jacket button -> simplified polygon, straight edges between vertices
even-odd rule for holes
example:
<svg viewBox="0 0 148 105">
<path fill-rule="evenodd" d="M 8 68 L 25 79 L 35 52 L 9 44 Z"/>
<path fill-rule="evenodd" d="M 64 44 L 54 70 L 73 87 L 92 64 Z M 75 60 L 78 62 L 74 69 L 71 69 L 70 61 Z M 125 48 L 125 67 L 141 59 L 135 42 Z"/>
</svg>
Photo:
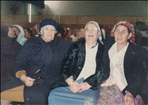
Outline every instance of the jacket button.
<svg viewBox="0 0 148 105">
<path fill-rule="evenodd" d="M 28 101 L 31 99 L 27 98 L 25 99 Z"/>
<path fill-rule="evenodd" d="M 78 67 L 78 69 L 81 69 L 81 67 Z"/>
</svg>

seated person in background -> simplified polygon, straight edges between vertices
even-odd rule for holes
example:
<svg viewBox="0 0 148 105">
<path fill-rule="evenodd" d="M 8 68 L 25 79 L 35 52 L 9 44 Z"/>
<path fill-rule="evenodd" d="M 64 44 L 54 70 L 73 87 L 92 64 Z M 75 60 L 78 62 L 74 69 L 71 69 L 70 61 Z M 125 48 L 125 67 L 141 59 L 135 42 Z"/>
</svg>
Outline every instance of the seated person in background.
<svg viewBox="0 0 148 105">
<path fill-rule="evenodd" d="M 29 28 L 24 28 L 24 33 L 25 33 L 24 37 L 27 39 L 29 39 L 33 37 L 32 32 Z"/>
<path fill-rule="evenodd" d="M 5 82 L 11 78 L 12 78 L 12 77 L 14 73 L 13 74 L 13 69 L 14 63 L 16 58 L 19 53 L 19 49 L 20 50 L 22 46 L 16 41 L 17 35 L 15 35 L 15 34 L 11 27 L 3 26 L 1 26 L 1 84 L 5 83 Z"/>
<path fill-rule="evenodd" d="M 25 35 L 24 32 L 23 28 L 19 25 L 13 25 L 12 28 L 17 36 L 17 39 L 16 39 L 23 47 L 24 43 L 28 40 L 23 36 Z"/>
<path fill-rule="evenodd" d="M 40 22 L 40 33 L 38 37 L 34 37 L 28 40 L 27 41 L 22 48 L 16 60 L 14 68 L 15 76 L 14 78 L 13 78 L 9 81 L 1 86 L 1 105 L 11 104 L 9 102 L 14 101 L 23 102 L 28 105 L 46 105 L 50 89 L 50 86 L 56 81 L 57 81 L 60 76 L 60 70 L 62 62 L 64 55 L 67 51 L 71 43 L 67 41 L 66 41 L 61 38 L 57 36 L 55 38 L 55 34 L 57 30 L 57 25 L 54 19 L 45 19 Z"/>
<path fill-rule="evenodd" d="M 110 34 L 109 38 L 112 37 L 114 37 L 114 32 L 116 25 L 114 25 L 110 32 Z"/>
<path fill-rule="evenodd" d="M 65 30 L 64 29 L 62 26 L 57 26 L 58 32 L 57 30 L 56 36 L 58 36 L 62 38 L 64 37 Z"/>
<path fill-rule="evenodd" d="M 137 45 L 139 45 L 144 48 L 148 51 L 148 26 L 143 22 L 136 22 L 134 27 L 135 27 L 136 40 L 135 40 Z M 145 79 L 145 81 L 141 91 L 140 94 L 142 97 L 146 105 L 147 103 L 148 105 L 148 54 L 146 53 L 145 52 L 145 57 L 143 59 L 147 60 L 146 61 L 145 65 L 147 74 L 147 79 Z"/>
<path fill-rule="evenodd" d="M 74 42 L 78 40 L 78 38 L 76 37 L 78 33 L 78 29 L 74 29 L 72 35 L 69 36 L 72 38 L 72 42 Z"/>
<path fill-rule="evenodd" d="M 114 32 L 114 37 L 115 38 L 107 39 L 104 44 L 105 46 L 104 57 L 103 55 L 104 63 L 107 71 L 108 70 L 110 72 L 110 76 L 109 77 L 106 81 L 102 83 L 99 89 L 99 96 L 97 101 L 97 105 L 106 105 L 110 104 L 117 105 L 121 104 L 130 105 L 142 105 L 143 103 L 142 99 L 139 94 L 139 90 L 140 91 L 144 81 L 146 72 L 145 74 L 143 63 L 143 55 L 145 55 L 141 52 L 145 52 L 144 49 L 132 43 L 128 40 L 132 37 L 130 36 L 134 36 L 134 30 L 133 26 L 130 22 L 126 21 L 119 21 L 121 22 L 117 23 Z"/>
<path fill-rule="evenodd" d="M 85 38 L 83 38 L 77 41 L 72 44 L 63 61 L 62 68 L 61 67 L 62 75 L 61 80 L 53 85 L 53 89 L 49 95 L 48 100 L 48 104 L 51 105 L 73 105 L 73 104 L 77 105 L 92 104 L 96 104 L 97 98 L 99 93 L 98 92 L 98 87 L 100 83 L 104 80 L 108 78 L 107 72 L 106 74 L 105 71 L 103 63 L 103 56 L 104 46 L 103 46 L 98 38 L 100 34 L 100 28 L 97 22 L 93 21 L 91 21 L 86 24 L 84 29 L 85 31 Z M 54 88 L 57 87 L 59 88 Z"/>
<path fill-rule="evenodd" d="M 72 38 L 72 42 L 78 41 L 78 39 L 83 38 L 84 38 L 84 29 L 81 28 L 79 31 L 79 29 L 75 29 L 72 35 L 69 36 Z"/>
<path fill-rule="evenodd" d="M 72 34 L 72 30 L 68 27 L 63 29 L 65 30 L 65 31 L 63 39 L 67 40 L 71 42 L 72 42 L 72 38 L 70 37 Z"/>
<path fill-rule="evenodd" d="M 31 28 L 32 32 L 32 35 L 37 37 L 39 34 L 39 23 L 36 23 L 34 27 Z"/>
<path fill-rule="evenodd" d="M 134 28 L 135 26 L 135 32 L 136 40 L 135 40 L 137 45 L 142 45 L 143 44 L 141 39 L 143 38 L 141 37 L 147 37 L 148 39 L 148 34 L 145 33 L 148 32 L 148 26 L 143 22 L 136 22 Z M 147 46 L 148 46 L 148 45 L 147 44 Z"/>
<path fill-rule="evenodd" d="M 78 30 L 78 34 L 77 35 L 78 39 L 83 38 L 84 38 L 84 29 L 80 28 L 82 29 Z"/>
<path fill-rule="evenodd" d="M 38 36 L 38 35 L 35 28 L 31 28 L 32 34 L 34 36 Z"/>
</svg>

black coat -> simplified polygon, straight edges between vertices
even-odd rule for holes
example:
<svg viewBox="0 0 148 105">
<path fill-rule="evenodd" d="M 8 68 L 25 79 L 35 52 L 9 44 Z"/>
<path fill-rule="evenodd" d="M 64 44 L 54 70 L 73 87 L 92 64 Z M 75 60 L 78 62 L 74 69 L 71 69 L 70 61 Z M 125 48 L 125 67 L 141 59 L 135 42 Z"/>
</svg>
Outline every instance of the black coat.
<svg viewBox="0 0 148 105">
<path fill-rule="evenodd" d="M 65 81 L 68 77 L 73 76 L 73 78 L 75 81 L 81 72 L 83 68 L 85 60 L 86 53 L 85 46 L 85 39 L 81 39 L 79 40 L 73 44 L 71 46 L 69 50 L 66 55 L 66 57 L 64 58 L 61 70 L 63 71 L 62 76 L 62 78 L 58 83 L 53 85 L 53 88 L 60 86 L 68 86 L 68 85 Z M 104 68 L 103 59 L 104 46 L 98 41 L 98 48 L 96 56 L 96 70 L 95 74 L 92 75 L 85 79 L 84 82 L 88 82 L 87 83 L 92 86 L 91 89 L 98 89 L 99 85 L 100 84 L 104 81 L 103 80 L 107 79 L 109 74 L 109 73 L 106 72 Z"/>
<path fill-rule="evenodd" d="M 122 93 L 125 94 L 125 91 L 129 91 L 135 98 L 136 96 L 139 92 L 141 88 L 144 81 L 146 75 L 144 74 L 146 74 L 144 70 L 143 61 L 144 63 L 143 56 L 144 55 L 146 55 L 142 53 L 146 51 L 142 51 L 145 49 L 143 49 L 139 46 L 135 45 L 129 41 L 129 45 L 125 54 L 124 59 L 124 71 L 126 80 L 128 84 L 123 90 Z M 110 62 L 108 55 L 108 52 L 112 45 L 115 43 L 114 38 L 110 38 L 112 39 L 107 39 L 107 41 L 105 41 L 105 49 L 103 58 L 105 63 L 105 66 L 108 71 L 110 71 L 110 70 L 109 66 Z"/>
<path fill-rule="evenodd" d="M 56 36 L 52 42 L 47 43 L 40 38 L 41 37 L 36 37 L 32 38 L 27 41 L 26 42 L 20 51 L 20 52 L 16 60 L 14 68 L 15 74 L 17 71 L 24 70 L 25 70 L 28 76 L 33 78 L 34 74 L 38 69 L 43 68 L 45 77 L 45 82 L 41 84 L 35 84 L 31 87 L 25 87 L 24 92 L 24 96 L 25 104 L 33 104 L 37 103 L 42 105 L 47 102 L 47 100 L 49 93 L 50 87 L 53 83 L 57 81 L 60 76 L 60 70 L 63 58 L 64 58 L 64 56 L 71 44 L 71 42 L 69 42 L 57 36 Z M 23 85 L 23 82 L 19 79 L 15 77 L 7 83 L 2 86 L 2 91 L 15 87 L 22 85 Z M 51 54 L 46 53 L 42 53 L 42 44 L 49 45 L 50 47 Z M 44 64 L 46 60 L 50 60 L 51 61 L 47 63 L 46 68 L 44 68 Z M 44 51 L 49 50 L 44 48 Z M 49 59 L 45 59 L 47 58 L 51 58 L 51 60 Z M 46 55 L 45 56 L 45 57 L 42 56 Z"/>
<path fill-rule="evenodd" d="M 1 39 L 1 84 L 5 83 L 6 81 L 13 77 L 14 71 L 13 73 L 13 68 L 15 60 L 18 54 L 20 49 L 21 49 L 22 46 L 16 41 L 16 38 L 12 38 L 8 37 L 8 35 L 5 37 L 2 36 Z"/>
<path fill-rule="evenodd" d="M 47 70 L 44 70 L 45 74 L 46 74 L 46 78 L 51 76 L 55 78 L 55 77 L 59 77 L 60 73 L 60 70 L 63 58 L 64 58 L 64 55 L 67 51 L 71 44 L 70 42 L 66 41 L 61 38 L 57 36 L 55 36 L 54 40 L 47 43 L 44 41 L 39 37 L 35 37 L 28 40 L 24 45 L 20 52 L 19 56 L 18 56 L 16 61 L 15 64 L 14 69 L 15 73 L 21 70 L 25 70 L 28 76 L 32 77 L 34 73 L 44 65 L 46 59 L 47 57 L 48 59 L 49 54 L 45 55 L 42 51 L 43 47 L 45 47 L 41 45 L 45 43 L 50 46 L 52 58 L 51 62 L 49 62 L 48 66 Z M 44 55 L 46 58 L 43 58 Z M 49 50 L 47 49 L 46 49 L 44 50 Z M 50 72 L 51 71 L 53 72 Z"/>
</svg>

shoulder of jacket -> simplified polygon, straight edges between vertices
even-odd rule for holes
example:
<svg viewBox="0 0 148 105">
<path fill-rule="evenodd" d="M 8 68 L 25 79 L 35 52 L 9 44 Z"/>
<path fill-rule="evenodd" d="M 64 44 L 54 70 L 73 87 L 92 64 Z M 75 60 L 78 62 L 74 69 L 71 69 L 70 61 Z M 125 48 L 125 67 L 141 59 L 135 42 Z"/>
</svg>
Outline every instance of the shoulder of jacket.
<svg viewBox="0 0 148 105">
<path fill-rule="evenodd" d="M 77 46 L 81 46 L 85 44 L 85 39 L 83 38 L 82 38 L 77 41 L 73 43 L 77 45 Z"/>
<path fill-rule="evenodd" d="M 40 43 L 40 38 L 38 37 L 34 37 L 29 39 L 26 41 L 28 44 L 35 44 Z"/>
<path fill-rule="evenodd" d="M 73 49 L 79 49 L 82 45 L 83 44 L 85 43 L 80 40 L 79 40 L 77 41 L 72 44 L 71 44 L 70 48 Z"/>
<path fill-rule="evenodd" d="M 132 44 L 134 43 L 129 42 L 129 48 L 132 49 L 133 52 L 141 55 L 141 54 L 148 53 L 147 50 L 138 45 Z"/>
<path fill-rule="evenodd" d="M 57 36 L 55 36 L 55 39 L 62 44 L 65 44 L 63 45 L 68 44 L 72 44 L 73 42 L 68 41 Z"/>
</svg>

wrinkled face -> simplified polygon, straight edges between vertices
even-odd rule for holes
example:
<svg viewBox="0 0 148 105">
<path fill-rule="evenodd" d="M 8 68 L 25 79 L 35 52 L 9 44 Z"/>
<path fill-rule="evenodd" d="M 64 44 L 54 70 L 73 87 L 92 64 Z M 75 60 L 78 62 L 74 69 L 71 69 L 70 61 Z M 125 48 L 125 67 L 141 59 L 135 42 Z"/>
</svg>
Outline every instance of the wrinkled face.
<svg viewBox="0 0 148 105">
<path fill-rule="evenodd" d="M 55 33 L 56 31 L 54 26 L 50 25 L 46 25 L 46 27 L 45 25 L 41 31 L 41 37 L 45 42 L 49 42 L 54 39 Z"/>
<path fill-rule="evenodd" d="M 115 40 L 117 43 L 118 44 L 123 44 L 121 45 L 126 44 L 127 44 L 127 40 L 130 39 L 130 38 L 132 34 L 128 32 L 128 28 L 127 27 L 122 25 L 118 25 L 115 30 L 114 34 L 115 36 Z"/>
<path fill-rule="evenodd" d="M 12 28 L 17 36 L 21 33 L 20 32 L 19 29 L 13 26 L 12 27 Z"/>
<path fill-rule="evenodd" d="M 99 31 L 98 33 L 98 30 L 95 24 L 90 23 L 90 24 L 87 25 L 85 29 L 85 36 L 86 42 L 97 42 L 98 37 L 100 33 Z"/>
<path fill-rule="evenodd" d="M 24 37 L 27 38 L 31 37 L 30 36 L 30 34 L 27 29 L 24 29 L 24 33 L 25 33 Z"/>
</svg>

